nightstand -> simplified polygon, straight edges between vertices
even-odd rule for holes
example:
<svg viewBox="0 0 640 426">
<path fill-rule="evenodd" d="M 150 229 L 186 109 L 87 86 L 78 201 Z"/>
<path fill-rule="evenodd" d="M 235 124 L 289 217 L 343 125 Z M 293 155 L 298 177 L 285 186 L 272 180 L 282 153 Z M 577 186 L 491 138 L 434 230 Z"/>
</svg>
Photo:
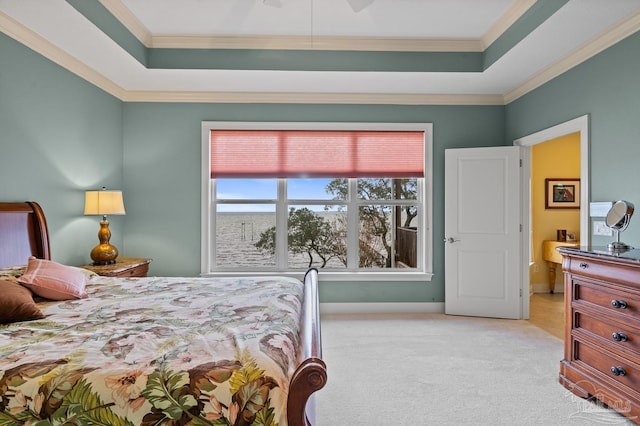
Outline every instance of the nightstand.
<svg viewBox="0 0 640 426">
<path fill-rule="evenodd" d="M 148 272 L 149 266 L 151 259 L 145 258 L 136 258 L 118 257 L 115 264 L 107 265 L 93 265 L 91 264 L 82 266 L 82 268 L 92 271 L 102 276 L 117 277 L 146 277 Z"/>
</svg>

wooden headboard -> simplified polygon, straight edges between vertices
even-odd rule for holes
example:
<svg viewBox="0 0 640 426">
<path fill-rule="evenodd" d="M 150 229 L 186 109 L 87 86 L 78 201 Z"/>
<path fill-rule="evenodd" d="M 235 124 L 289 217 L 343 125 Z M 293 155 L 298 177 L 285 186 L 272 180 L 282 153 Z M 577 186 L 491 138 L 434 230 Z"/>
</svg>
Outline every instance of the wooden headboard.
<svg viewBox="0 0 640 426">
<path fill-rule="evenodd" d="M 47 224 L 42 208 L 35 202 L 0 202 L 0 268 L 9 266 L 26 265 L 28 257 L 33 255 L 38 258 L 50 260 L 50 248 Z"/>
</svg>

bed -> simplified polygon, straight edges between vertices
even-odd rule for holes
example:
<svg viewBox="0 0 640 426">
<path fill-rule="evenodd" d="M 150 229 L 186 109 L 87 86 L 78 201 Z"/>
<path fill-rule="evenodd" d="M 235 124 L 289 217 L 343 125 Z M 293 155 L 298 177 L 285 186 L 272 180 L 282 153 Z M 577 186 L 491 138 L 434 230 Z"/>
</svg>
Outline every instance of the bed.
<svg viewBox="0 0 640 426">
<path fill-rule="evenodd" d="M 217 425 L 248 425 L 311 426 L 315 418 L 314 393 L 323 388 L 327 380 L 326 366 L 322 358 L 316 269 L 308 269 L 302 281 L 286 277 L 260 276 L 244 278 L 168 277 L 127 278 L 102 277 L 82 269 L 52 262 L 46 219 L 41 207 L 34 202 L 0 204 L 0 298 L 16 290 L 31 318 L 0 323 L 0 424 Z M 59 281 L 71 287 L 60 287 Z"/>
</svg>

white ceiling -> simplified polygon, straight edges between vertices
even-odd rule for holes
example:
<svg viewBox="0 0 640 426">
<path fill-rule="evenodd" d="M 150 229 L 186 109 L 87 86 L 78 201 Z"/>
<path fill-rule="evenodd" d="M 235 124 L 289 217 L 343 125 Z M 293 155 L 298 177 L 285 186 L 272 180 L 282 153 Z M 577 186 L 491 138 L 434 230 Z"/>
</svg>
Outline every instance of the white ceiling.
<svg viewBox="0 0 640 426">
<path fill-rule="evenodd" d="M 185 69 L 147 69 L 64 0 L 0 0 L 0 30 L 125 101 L 280 102 L 505 104 L 511 101 L 640 29 L 640 0 L 571 0 L 482 72 L 277 71 Z M 531 7 L 536 7 L 536 0 L 376 0 L 357 13 L 349 4 L 360 0 L 98 0 L 148 47 L 229 46 L 252 47 L 257 45 L 284 48 L 303 45 L 310 49 L 354 49 L 361 45 L 367 50 L 483 51 Z"/>
<path fill-rule="evenodd" d="M 124 5 L 137 17 L 150 32 L 155 34 L 278 35 L 307 35 L 324 36 L 328 35 L 382 37 L 439 38 L 481 38 L 498 18 L 506 12 L 516 0 L 374 0 L 368 7 L 357 13 L 353 11 L 348 0 L 275 0 L 264 2 L 260 0 L 179 0 L 120 0 Z M 459 18 L 452 21 L 452 15 Z M 279 3 L 280 7 L 270 6 Z"/>
</svg>

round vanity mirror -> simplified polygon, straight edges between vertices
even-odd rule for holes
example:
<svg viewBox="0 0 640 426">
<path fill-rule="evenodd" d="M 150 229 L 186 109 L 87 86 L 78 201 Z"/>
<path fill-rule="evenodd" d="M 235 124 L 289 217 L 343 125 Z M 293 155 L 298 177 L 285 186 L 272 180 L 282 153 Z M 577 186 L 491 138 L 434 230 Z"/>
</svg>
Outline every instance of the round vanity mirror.
<svg viewBox="0 0 640 426">
<path fill-rule="evenodd" d="M 616 202 L 615 202 L 607 214 L 606 219 L 606 225 L 616 232 L 616 241 L 609 244 L 608 248 L 613 251 L 626 251 L 633 248 L 624 243 L 620 242 L 620 232 L 625 230 L 629 224 L 632 215 L 634 211 L 634 205 L 627 201 L 621 200 Z"/>
</svg>

